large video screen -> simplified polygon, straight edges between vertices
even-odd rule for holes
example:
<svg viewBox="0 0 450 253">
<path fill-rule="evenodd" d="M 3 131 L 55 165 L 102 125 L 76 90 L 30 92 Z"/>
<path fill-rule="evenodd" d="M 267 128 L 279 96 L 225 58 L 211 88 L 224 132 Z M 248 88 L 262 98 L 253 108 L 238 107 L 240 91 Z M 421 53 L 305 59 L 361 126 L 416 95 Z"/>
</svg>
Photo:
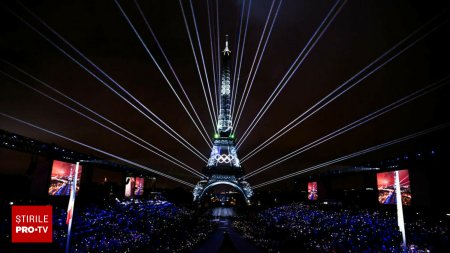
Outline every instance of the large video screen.
<svg viewBox="0 0 450 253">
<path fill-rule="evenodd" d="M 125 196 L 126 197 L 130 198 L 136 196 L 142 196 L 144 192 L 144 178 L 138 177 L 126 177 Z"/>
<path fill-rule="evenodd" d="M 135 186 L 134 195 L 137 196 L 142 196 L 144 192 L 144 178 L 138 177 L 136 177 L 135 180 Z"/>
<path fill-rule="evenodd" d="M 395 171 L 391 171 L 389 172 L 377 173 L 377 177 L 378 199 L 379 203 L 384 204 L 396 204 L 395 177 Z M 411 194 L 410 185 L 409 174 L 408 170 L 399 170 L 399 179 L 401 196 L 403 205 L 411 205 Z"/>
<path fill-rule="evenodd" d="M 51 176 L 51 183 L 48 191 L 49 195 L 54 196 L 69 196 L 72 188 L 72 183 L 74 182 L 74 178 L 76 166 L 76 164 L 69 163 L 56 160 L 53 161 Z M 82 172 L 82 167 L 83 166 L 79 165 L 77 178 L 76 191 L 75 193 L 78 194 L 79 188 L 79 184 Z"/>
<path fill-rule="evenodd" d="M 318 199 L 317 182 L 308 182 L 308 199 L 311 200 L 316 200 Z"/>
<path fill-rule="evenodd" d="M 125 197 L 132 197 L 134 196 L 135 186 L 135 178 L 133 177 L 126 177 L 125 195 Z"/>
</svg>

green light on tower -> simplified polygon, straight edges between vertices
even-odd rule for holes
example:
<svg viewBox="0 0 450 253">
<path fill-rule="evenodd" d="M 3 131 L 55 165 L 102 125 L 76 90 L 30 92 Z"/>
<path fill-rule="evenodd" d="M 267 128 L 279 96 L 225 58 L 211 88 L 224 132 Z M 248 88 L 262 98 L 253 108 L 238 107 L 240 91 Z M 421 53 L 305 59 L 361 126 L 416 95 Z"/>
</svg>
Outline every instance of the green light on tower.
<svg viewBox="0 0 450 253">
<path fill-rule="evenodd" d="M 231 139 L 234 139 L 235 137 L 234 133 L 233 135 L 232 133 L 230 136 Z"/>
<path fill-rule="evenodd" d="M 215 139 L 217 139 L 221 136 L 217 133 L 215 133 L 214 136 Z"/>
</svg>

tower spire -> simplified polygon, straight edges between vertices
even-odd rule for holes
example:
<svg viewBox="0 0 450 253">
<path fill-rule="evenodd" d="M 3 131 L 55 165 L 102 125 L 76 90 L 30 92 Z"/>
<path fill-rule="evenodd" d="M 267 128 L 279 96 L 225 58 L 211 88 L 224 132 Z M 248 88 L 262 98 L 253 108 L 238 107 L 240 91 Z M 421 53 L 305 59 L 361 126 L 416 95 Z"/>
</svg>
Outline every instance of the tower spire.
<svg viewBox="0 0 450 253">
<path fill-rule="evenodd" d="M 224 52 L 223 50 L 224 55 L 230 55 L 231 51 L 229 50 L 228 43 L 228 35 L 227 33 L 225 43 L 225 47 Z"/>
<path fill-rule="evenodd" d="M 228 35 L 226 35 L 225 45 L 225 49 L 223 51 L 222 60 L 221 78 L 220 89 L 220 105 L 218 118 L 217 129 L 217 133 L 222 137 L 226 137 L 230 135 L 232 130 L 231 107 L 231 101 L 230 66 L 231 51 L 229 50 L 228 43 Z"/>
</svg>

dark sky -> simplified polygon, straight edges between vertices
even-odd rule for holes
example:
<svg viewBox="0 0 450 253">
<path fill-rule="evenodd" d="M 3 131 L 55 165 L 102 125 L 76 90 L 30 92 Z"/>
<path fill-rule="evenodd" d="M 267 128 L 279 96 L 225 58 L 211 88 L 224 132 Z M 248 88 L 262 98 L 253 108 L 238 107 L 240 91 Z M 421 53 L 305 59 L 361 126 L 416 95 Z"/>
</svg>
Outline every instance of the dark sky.
<svg viewBox="0 0 450 253">
<path fill-rule="evenodd" d="M 422 25 L 437 16 L 426 28 L 407 41 L 406 45 L 435 27 L 439 27 L 393 60 L 244 163 L 245 171 L 250 172 L 276 159 L 411 93 L 449 75 L 449 23 L 448 4 L 438 3 L 429 4 L 422 1 L 348 1 L 239 150 L 241 158 Z M 202 153 L 209 157 L 210 150 L 151 59 L 113 1 L 30 1 L 22 3 L 37 15 Z M 17 66 L 199 171 L 206 164 L 98 81 L 13 15 L 11 11 L 41 32 L 93 72 L 100 73 L 31 15 L 17 1 L 7 1 L 1 6 L 0 43 L 0 58 Z M 196 177 L 169 162 L 105 129 L 0 73 L 0 111 L 111 153 L 164 172 L 191 183 L 196 183 Z M 248 180 L 252 185 L 434 126 L 450 121 L 449 87 L 445 86 L 433 92 L 398 108 L 347 133 L 337 137 Z M 310 1 L 284 0 L 281 6 L 236 132 L 238 139 L 242 135 L 297 56 L 335 3 L 334 1 Z M 214 133 L 184 22 L 179 1 L 138 1 L 143 11 L 211 138 Z M 241 98 L 272 1 L 264 0 L 253 0 L 250 13 L 237 98 Z M 235 57 L 241 9 L 243 0 L 223 1 L 210 0 L 211 16 L 215 21 L 217 17 L 215 10 L 218 1 L 219 38 L 222 51 L 226 33 L 230 35 L 230 50 Z M 370 154 L 334 165 L 329 168 L 355 165 L 437 145 L 448 138 L 449 129 L 444 130 Z M 178 94 L 182 95 L 181 90 L 141 17 L 133 1 L 119 1 Z M 0 128 L 26 136 L 86 153 L 110 159 L 106 156 L 4 117 L 0 116 Z M 206 1 L 192 0 L 207 71 L 212 90 L 212 63 Z M 0 61 L 0 69 L 59 100 L 79 109 L 76 105 L 4 63 Z M 198 49 L 188 0 L 182 1 L 194 40 L 194 46 Z M 218 38 L 216 32 L 212 37 L 215 46 Z M 112 86 L 112 82 L 101 77 Z M 279 2 L 274 3 L 274 11 Z"/>
</svg>

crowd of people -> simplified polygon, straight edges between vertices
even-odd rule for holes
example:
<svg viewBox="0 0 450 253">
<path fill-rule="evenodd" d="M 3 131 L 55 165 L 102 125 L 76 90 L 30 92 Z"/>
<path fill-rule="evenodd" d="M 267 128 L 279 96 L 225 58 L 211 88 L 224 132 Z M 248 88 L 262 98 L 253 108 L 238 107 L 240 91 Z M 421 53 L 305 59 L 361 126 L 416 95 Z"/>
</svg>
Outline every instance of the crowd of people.
<svg viewBox="0 0 450 253">
<path fill-rule="evenodd" d="M 300 248 L 302 252 L 362 252 L 366 253 L 377 252 L 403 252 L 402 243 L 402 236 L 399 230 L 395 213 L 363 210 L 332 210 L 304 204 L 296 203 L 268 209 L 260 213 L 254 218 L 236 219 L 233 224 L 239 232 L 259 246 L 269 252 L 298 252 Z M 406 223 L 407 250 L 412 253 L 441 252 L 449 242 L 448 223 L 440 221 L 435 224 L 427 223 L 421 220 Z"/>
<path fill-rule="evenodd" d="M 323 252 L 328 253 L 351 252 L 373 253 L 384 252 L 402 253 L 402 236 L 397 225 L 397 218 L 394 210 L 389 211 L 357 209 L 345 209 L 334 207 L 294 203 L 271 208 L 249 215 L 233 217 L 233 226 L 241 235 L 254 243 L 266 252 Z M 72 252 L 190 252 L 201 244 L 216 228 L 214 223 L 210 222 L 211 216 L 195 214 L 193 210 L 179 207 L 170 202 L 158 200 L 118 200 L 107 204 L 75 207 L 70 244 Z M 450 234 L 448 216 L 441 219 L 426 219 L 418 214 L 407 218 L 405 223 L 406 229 L 407 251 L 411 253 L 449 252 Z M 63 252 L 67 241 L 66 208 L 53 205 L 53 243 L 47 247 L 45 252 Z M 33 245 L 23 245 L 9 244 L 11 223 L 4 217 L 0 223 L 0 230 L 5 236 L 0 237 L 0 241 L 11 246 L 6 252 L 11 252 L 18 248 L 23 248 L 22 252 L 29 252 Z M 10 204 L 4 204 L 4 211 L 10 208 Z"/>
<path fill-rule="evenodd" d="M 118 202 L 103 208 L 95 207 L 83 207 L 75 210 L 70 244 L 73 252 L 189 252 L 214 229 L 208 221 L 193 216 L 193 212 L 187 209 L 177 207 L 168 201 L 139 200 Z M 54 208 L 54 239 L 60 249 L 64 249 L 67 237 L 66 212 L 64 208 Z"/>
</svg>

